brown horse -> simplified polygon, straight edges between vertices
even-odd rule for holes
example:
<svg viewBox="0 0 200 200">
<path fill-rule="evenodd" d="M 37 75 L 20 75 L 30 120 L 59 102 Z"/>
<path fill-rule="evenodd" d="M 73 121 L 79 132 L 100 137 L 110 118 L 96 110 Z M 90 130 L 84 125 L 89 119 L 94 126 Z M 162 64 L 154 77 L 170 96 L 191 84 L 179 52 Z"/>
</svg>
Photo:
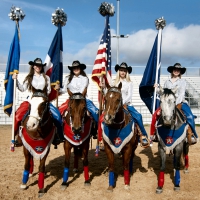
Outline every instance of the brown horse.
<svg viewBox="0 0 200 200">
<path fill-rule="evenodd" d="M 28 178 L 32 175 L 33 169 L 33 157 L 39 159 L 40 159 L 39 171 L 38 184 L 39 189 L 38 196 L 39 197 L 43 196 L 45 192 L 44 189 L 45 162 L 50 150 L 50 146 L 54 137 L 54 127 L 52 118 L 50 112 L 48 97 L 41 91 L 35 91 L 30 102 L 30 106 L 29 115 L 25 117 L 25 119 L 22 123 L 23 127 L 20 131 L 20 135 L 23 145 L 23 150 L 25 158 L 24 172 L 23 173 L 22 183 L 20 187 L 22 189 L 27 189 L 27 184 Z"/>
<path fill-rule="evenodd" d="M 108 90 L 105 97 L 105 107 L 103 115 L 105 117 L 101 120 L 103 121 L 101 125 L 102 128 L 104 145 L 108 160 L 109 164 L 109 185 L 108 190 L 113 192 L 114 182 L 114 153 L 120 153 L 122 154 L 124 174 L 125 189 L 129 189 L 130 177 L 130 172 L 132 172 L 132 162 L 135 152 L 136 147 L 137 149 L 139 133 L 137 129 L 137 125 L 133 121 L 128 111 L 123 108 L 121 91 L 122 83 L 120 83 L 118 87 L 111 87 L 107 85 Z"/>
<path fill-rule="evenodd" d="M 71 149 L 74 148 L 74 167 L 75 171 L 77 171 L 78 165 L 78 157 L 81 156 L 83 163 L 85 181 L 84 184 L 86 185 L 90 185 L 89 175 L 88 162 L 88 156 L 90 137 L 91 124 L 92 122 L 90 118 L 87 114 L 86 105 L 86 101 L 85 97 L 86 93 L 86 88 L 83 93 L 75 93 L 73 94 L 69 89 L 68 92 L 70 97 L 69 100 L 68 107 L 68 111 L 66 117 L 64 117 L 64 136 L 66 140 L 64 142 L 65 159 L 63 177 L 63 182 L 61 186 L 61 189 L 66 190 L 69 173 L 70 159 L 71 153 Z"/>
</svg>

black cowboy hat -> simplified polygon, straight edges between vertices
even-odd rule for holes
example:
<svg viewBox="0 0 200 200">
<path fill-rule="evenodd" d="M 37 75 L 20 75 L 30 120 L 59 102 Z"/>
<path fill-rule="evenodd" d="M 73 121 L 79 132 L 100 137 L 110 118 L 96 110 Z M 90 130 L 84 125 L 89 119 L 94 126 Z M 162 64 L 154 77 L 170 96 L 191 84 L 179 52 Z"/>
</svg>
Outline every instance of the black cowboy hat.
<svg viewBox="0 0 200 200">
<path fill-rule="evenodd" d="M 116 73 L 120 68 L 127 69 L 128 73 L 130 74 L 132 71 L 132 67 L 130 66 L 128 67 L 127 63 L 123 62 L 119 65 L 117 64 L 115 67 L 115 69 Z"/>
<path fill-rule="evenodd" d="M 46 63 L 42 64 L 42 62 L 41 58 L 37 58 L 33 61 L 29 61 L 29 65 L 34 66 L 34 65 L 43 67 L 46 66 Z"/>
<path fill-rule="evenodd" d="M 186 68 L 181 66 L 181 64 L 179 63 L 175 63 L 174 66 L 169 66 L 167 69 L 168 72 L 171 73 L 172 73 L 174 69 L 179 69 L 181 74 L 184 74 L 186 70 Z"/>
<path fill-rule="evenodd" d="M 71 70 L 75 67 L 80 67 L 81 70 L 85 70 L 86 69 L 86 65 L 81 63 L 77 60 L 76 60 L 72 62 L 72 66 L 68 66 L 69 70 Z"/>
</svg>

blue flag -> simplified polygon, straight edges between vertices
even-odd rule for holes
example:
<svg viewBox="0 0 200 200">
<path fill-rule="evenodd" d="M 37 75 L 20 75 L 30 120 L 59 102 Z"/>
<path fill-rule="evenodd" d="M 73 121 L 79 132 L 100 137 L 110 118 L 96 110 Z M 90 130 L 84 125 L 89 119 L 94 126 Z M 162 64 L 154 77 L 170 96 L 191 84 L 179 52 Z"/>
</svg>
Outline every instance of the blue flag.
<svg viewBox="0 0 200 200">
<path fill-rule="evenodd" d="M 48 75 L 50 78 L 51 84 L 52 86 L 56 84 L 57 81 L 59 81 L 60 85 L 60 87 L 62 87 L 63 77 L 63 55 L 62 57 L 63 52 L 63 48 L 62 33 L 62 29 L 60 24 L 59 23 L 57 31 L 54 37 L 50 47 L 44 63 L 46 63 L 46 65 L 44 68 L 46 75 Z M 54 89 L 53 88 L 49 98 L 51 100 L 52 100 L 56 98 Z"/>
<path fill-rule="evenodd" d="M 12 78 L 13 73 L 18 73 L 19 69 L 20 53 L 20 47 L 18 33 L 18 26 L 16 25 L 14 37 L 10 47 L 9 55 L 7 63 L 6 71 L 5 75 L 4 84 L 6 93 L 4 101 L 4 112 L 10 116 L 12 112 L 13 101 L 13 97 L 14 91 L 13 93 L 14 87 L 14 81 Z"/>
<path fill-rule="evenodd" d="M 158 71 L 157 74 L 158 78 L 157 79 L 157 84 L 161 83 L 160 82 L 160 64 L 161 56 L 160 56 L 159 60 L 158 65 L 158 69 L 157 69 L 157 48 L 158 38 L 158 34 L 157 34 L 152 50 L 146 67 L 144 72 L 142 80 L 140 84 L 139 89 L 140 96 L 142 100 L 145 104 L 149 110 L 152 115 L 153 107 L 153 103 L 154 89 L 153 85 L 154 86 L 156 79 L 156 70 L 159 70 Z M 159 107 L 159 99 L 156 95 L 156 99 L 155 110 Z M 161 55 L 161 48 L 160 50 L 160 55 Z"/>
</svg>

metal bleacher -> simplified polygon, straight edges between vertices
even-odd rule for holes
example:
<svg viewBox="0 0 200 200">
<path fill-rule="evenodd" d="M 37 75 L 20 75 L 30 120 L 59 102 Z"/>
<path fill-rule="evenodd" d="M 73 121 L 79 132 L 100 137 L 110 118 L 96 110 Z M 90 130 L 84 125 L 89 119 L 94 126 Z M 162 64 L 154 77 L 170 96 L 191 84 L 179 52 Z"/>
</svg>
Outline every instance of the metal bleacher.
<svg viewBox="0 0 200 200">
<path fill-rule="evenodd" d="M 193 105 L 191 103 L 191 107 L 194 114 L 198 116 L 199 117 L 195 120 L 196 124 L 200 124 L 200 108 L 199 110 L 200 104 L 200 79 L 199 77 L 187 76 L 187 92 L 186 96 L 189 98 L 187 99 L 189 103 L 196 102 L 198 102 Z M 139 86 L 142 79 L 142 75 L 133 75 L 132 74 L 131 79 L 133 82 L 133 92 L 132 103 L 137 110 L 142 114 L 143 118 L 143 123 L 148 125 L 151 121 L 151 115 L 150 113 L 143 102 L 140 98 L 139 91 Z M 0 72 L 0 124 L 12 124 L 12 117 L 13 116 L 9 117 L 5 114 L 4 113 L 3 108 L 5 95 L 4 84 L 4 79 L 5 73 Z M 87 93 L 87 98 L 88 98 L 93 101 L 96 106 L 99 107 L 98 102 L 98 91 L 97 87 L 93 81 L 91 79 L 91 75 L 92 74 L 88 75 L 89 79 L 89 85 Z M 26 99 L 29 94 L 28 92 L 21 92 L 17 90 L 16 93 L 16 110 L 22 102 Z M 58 106 L 59 106 L 64 102 L 65 102 L 68 97 L 68 94 L 64 94 L 58 97 Z M 162 75 L 160 78 L 160 82 L 161 86 L 163 86 L 165 81 L 170 77 L 167 75 Z M 27 73 L 19 73 L 18 78 L 19 82 L 22 83 Z M 64 77 L 69 74 L 64 74 L 63 79 L 64 81 Z M 115 75 L 113 75 L 113 78 L 115 78 Z M 52 103 L 55 105 L 55 102 Z"/>
</svg>

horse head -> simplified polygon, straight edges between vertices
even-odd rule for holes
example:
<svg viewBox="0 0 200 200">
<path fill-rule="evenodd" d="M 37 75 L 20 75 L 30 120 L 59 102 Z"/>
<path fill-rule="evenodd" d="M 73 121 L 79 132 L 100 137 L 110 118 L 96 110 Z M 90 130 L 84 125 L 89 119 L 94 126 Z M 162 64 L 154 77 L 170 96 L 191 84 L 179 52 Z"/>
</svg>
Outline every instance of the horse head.
<svg viewBox="0 0 200 200">
<path fill-rule="evenodd" d="M 116 115 L 122 106 L 123 106 L 121 90 L 122 86 L 122 84 L 120 81 L 120 85 L 119 83 L 118 87 L 110 87 L 110 85 L 107 85 L 107 88 L 108 90 L 105 96 L 105 100 L 104 117 L 104 122 L 109 125 L 113 123 L 116 116 Z"/>
<path fill-rule="evenodd" d="M 86 97 L 87 88 L 82 92 L 84 93 L 72 93 L 68 88 L 68 93 L 70 97 L 69 100 L 69 113 L 68 111 L 69 118 L 69 122 L 71 126 L 72 130 L 75 134 L 78 134 L 82 132 L 82 129 L 85 117 L 86 111 L 86 100 L 85 95 Z"/>
<path fill-rule="evenodd" d="M 30 112 L 29 117 L 27 121 L 26 126 L 27 130 L 31 131 L 35 131 L 38 129 L 39 125 L 41 125 L 43 121 L 43 118 L 48 117 L 49 117 L 49 103 L 47 95 L 44 92 L 40 90 L 35 90 L 30 101 Z"/>
<path fill-rule="evenodd" d="M 176 101 L 176 93 L 178 88 L 177 87 L 171 90 L 171 89 L 164 88 L 164 90 L 161 86 L 158 93 L 160 94 L 160 102 L 161 112 L 161 116 L 163 120 L 163 124 L 166 126 L 171 126 L 173 120 L 175 120 Z"/>
</svg>

